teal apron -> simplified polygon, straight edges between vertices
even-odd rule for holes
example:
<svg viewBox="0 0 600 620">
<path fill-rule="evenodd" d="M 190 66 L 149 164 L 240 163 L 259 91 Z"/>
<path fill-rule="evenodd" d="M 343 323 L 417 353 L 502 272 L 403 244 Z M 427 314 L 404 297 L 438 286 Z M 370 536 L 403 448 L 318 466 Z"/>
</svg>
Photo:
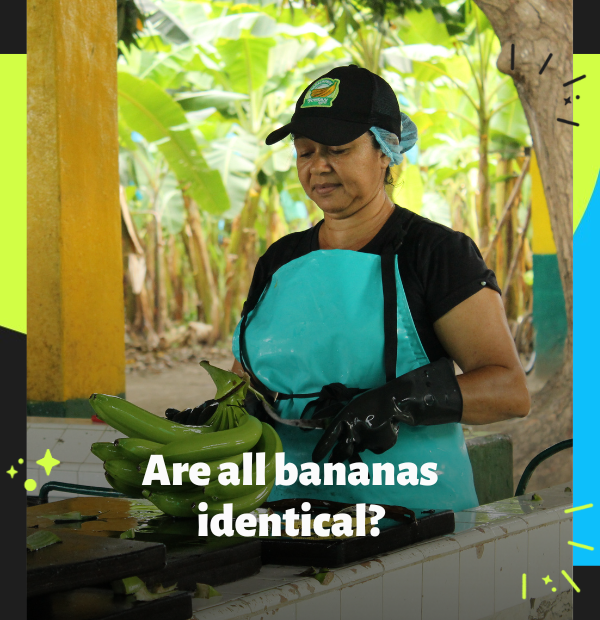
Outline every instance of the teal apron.
<svg viewBox="0 0 600 620">
<path fill-rule="evenodd" d="M 349 388 L 373 389 L 392 379 L 429 363 L 410 314 L 395 255 L 381 256 L 346 250 L 317 250 L 286 263 L 273 274 L 256 302 L 236 328 L 233 340 L 233 353 L 268 389 L 288 396 L 275 402 L 275 410 L 283 419 L 299 419 L 306 406 L 324 386 L 340 383 Z M 433 485 L 357 485 L 323 485 L 323 465 L 329 457 L 319 464 L 321 471 L 321 485 L 275 486 L 268 500 L 301 497 L 318 498 L 351 503 L 364 502 L 397 505 L 412 508 L 464 510 L 478 505 L 472 470 L 460 423 L 411 427 L 399 423 L 398 440 L 394 447 L 378 456 L 368 450 L 360 453 L 373 481 L 372 463 L 393 463 L 396 477 L 401 463 L 415 463 L 419 480 L 421 466 L 426 463 L 436 463 L 437 482 Z M 286 461 L 299 465 L 312 461 L 312 451 L 323 431 L 318 429 L 308 431 L 277 423 L 276 428 L 282 440 Z M 386 268 L 393 293 L 391 309 L 389 287 L 385 286 L 384 264 L 392 266 Z M 384 337 L 384 321 L 388 335 L 392 324 L 392 337 Z M 242 330 L 243 360 L 240 354 L 240 331 Z"/>
</svg>

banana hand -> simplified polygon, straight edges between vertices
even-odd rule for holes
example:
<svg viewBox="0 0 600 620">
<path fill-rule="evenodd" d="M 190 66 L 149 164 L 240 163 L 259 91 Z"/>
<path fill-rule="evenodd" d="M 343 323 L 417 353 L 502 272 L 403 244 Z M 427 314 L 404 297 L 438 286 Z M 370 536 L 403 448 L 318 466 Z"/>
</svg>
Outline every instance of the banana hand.
<svg viewBox="0 0 600 620">
<path fill-rule="evenodd" d="M 101 460 L 104 461 L 115 459 L 126 458 L 122 452 L 114 443 L 110 442 L 96 442 L 91 445 L 91 452 Z"/>
<path fill-rule="evenodd" d="M 224 512 L 224 503 L 232 503 L 233 517 L 246 513 L 251 512 L 262 505 L 267 499 L 274 485 L 274 480 L 251 493 L 227 501 L 219 501 L 207 500 L 205 496 L 201 496 L 197 502 L 206 502 L 208 506 L 207 510 L 202 512 L 208 514 L 209 519 Z M 193 507 L 193 514 L 200 514 L 197 503 Z"/>
<path fill-rule="evenodd" d="M 143 498 L 142 494 L 141 489 L 135 487 L 127 484 L 124 482 L 116 479 L 111 476 L 105 471 L 105 477 L 107 481 L 114 490 L 132 498 Z"/>
<path fill-rule="evenodd" d="M 240 421 L 240 425 L 231 429 L 222 431 L 216 431 L 210 434 L 198 435 L 169 443 L 156 453 L 162 454 L 166 462 L 186 462 L 190 463 L 212 461 L 227 458 L 250 450 L 256 445 L 262 433 L 262 426 L 260 421 L 252 416 L 245 414 Z"/>
<path fill-rule="evenodd" d="M 275 430 L 268 424 L 262 422 L 262 427 L 263 431 L 260 439 L 252 451 L 255 453 L 265 452 L 265 483 L 271 482 L 275 477 L 275 463 L 276 453 L 283 451 L 281 440 Z M 256 462 L 252 467 L 252 485 L 222 485 L 218 480 L 212 481 L 205 488 L 205 495 L 215 500 L 222 500 L 231 499 L 257 492 L 265 485 L 256 485 Z"/>
<path fill-rule="evenodd" d="M 113 396 L 101 394 L 93 394 L 90 398 L 90 403 L 99 418 L 127 436 L 144 439 L 164 444 L 201 434 L 211 433 L 215 430 L 209 426 L 185 426 L 155 415 L 123 399 Z"/>
<path fill-rule="evenodd" d="M 138 464 L 149 459 L 152 455 L 157 453 L 157 451 L 164 447 L 164 444 L 143 439 L 135 438 L 121 438 L 116 440 L 115 445 L 121 452 L 122 456 L 121 458 L 125 458 L 134 463 Z"/>
<path fill-rule="evenodd" d="M 189 491 L 162 493 L 146 489 L 142 492 L 144 497 L 148 499 L 158 508 L 166 514 L 177 517 L 194 517 L 193 506 L 196 506 L 198 502 L 203 496 L 201 487 L 193 491 Z"/>
</svg>

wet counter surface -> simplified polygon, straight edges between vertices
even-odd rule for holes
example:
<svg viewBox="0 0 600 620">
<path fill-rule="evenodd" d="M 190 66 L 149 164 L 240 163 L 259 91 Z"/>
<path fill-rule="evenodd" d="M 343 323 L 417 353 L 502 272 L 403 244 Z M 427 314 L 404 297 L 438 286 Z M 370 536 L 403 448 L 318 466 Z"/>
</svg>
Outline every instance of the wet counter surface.
<svg viewBox="0 0 600 620">
<path fill-rule="evenodd" d="M 243 538 L 199 537 L 197 519 L 176 519 L 166 516 L 147 500 L 125 498 L 78 497 L 70 499 L 29 507 L 27 511 L 27 528 L 52 529 L 60 538 L 61 532 L 114 539 L 124 544 L 131 542 L 162 543 L 166 548 L 166 563 L 160 569 L 141 562 L 129 574 L 140 576 L 147 585 L 161 584 L 166 587 L 177 583 L 179 589 L 195 590 L 195 583 L 208 583 L 215 585 L 256 574 L 261 568 L 260 545 L 258 540 Z"/>
<path fill-rule="evenodd" d="M 507 586 L 507 579 L 517 579 L 519 572 L 544 570 L 544 577 L 555 563 L 557 568 L 572 565 L 569 547 L 564 543 L 571 536 L 572 514 L 566 515 L 565 509 L 572 506 L 572 483 L 538 491 L 535 501 L 532 493 L 516 498 L 510 498 L 456 513 L 454 532 L 396 551 L 380 554 L 367 561 L 332 571 L 332 580 L 325 586 L 312 577 L 303 576 L 306 566 L 265 565 L 248 576 L 235 581 L 225 580 L 217 588 L 219 595 L 209 599 L 193 599 L 194 618 L 201 620 L 216 618 L 257 619 L 288 607 L 300 617 L 302 608 L 309 609 L 313 598 L 325 594 L 334 602 L 330 618 L 338 618 L 351 592 L 364 591 L 366 599 L 368 588 L 382 588 L 383 608 L 395 596 L 407 596 L 413 588 L 393 588 L 393 593 L 385 593 L 397 575 L 423 575 L 423 581 L 414 584 L 415 613 L 426 612 L 427 601 L 437 601 L 447 609 L 458 603 L 459 577 L 469 566 L 467 559 L 473 556 L 473 582 L 467 593 L 461 593 L 461 607 L 480 591 L 481 605 L 492 605 L 492 611 L 518 604 L 521 598 L 519 584 Z M 177 531 L 172 531 L 173 520 L 162 516 L 148 501 L 111 498 L 76 498 L 28 508 L 28 526 L 75 529 L 89 535 L 119 537 L 134 528 L 136 540 L 151 540 L 158 534 L 172 550 L 187 536 L 187 549 L 196 548 L 201 556 L 204 543 L 196 536 L 196 524 L 176 525 Z M 425 578 L 426 564 L 434 567 L 439 563 L 457 563 L 451 572 L 452 580 L 445 579 L 447 594 L 435 597 L 427 594 L 427 589 L 434 580 Z M 487 575 L 486 571 L 502 570 L 500 551 L 517 540 L 523 540 L 519 554 L 511 551 L 510 558 L 521 564 L 503 572 Z M 98 516 L 97 520 L 68 524 L 54 524 L 48 516 L 74 511 Z M 538 549 L 537 538 L 560 528 L 560 549 L 549 549 L 549 539 Z M 484 560 L 496 548 L 496 560 Z M 402 599 L 409 610 L 412 602 Z M 492 589 L 491 593 L 484 593 L 488 584 Z M 532 587 L 532 596 L 540 595 Z M 475 581 L 480 578 L 482 582 L 479 588 Z M 496 591 L 495 609 L 493 587 Z"/>
</svg>

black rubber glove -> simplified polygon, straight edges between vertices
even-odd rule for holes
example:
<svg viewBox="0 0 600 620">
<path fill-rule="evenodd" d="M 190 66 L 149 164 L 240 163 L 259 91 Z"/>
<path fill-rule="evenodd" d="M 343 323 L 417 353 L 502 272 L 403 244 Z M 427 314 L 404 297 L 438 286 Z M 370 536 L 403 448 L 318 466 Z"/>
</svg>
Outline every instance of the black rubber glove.
<svg viewBox="0 0 600 620">
<path fill-rule="evenodd" d="M 332 421 L 315 447 L 312 457 L 314 462 L 321 461 L 333 447 L 331 462 L 339 462 L 367 449 L 379 455 L 394 446 L 397 440 L 399 421 L 411 426 L 432 425 L 460 422 L 462 415 L 463 401 L 452 362 L 445 357 L 434 362 L 409 372 L 380 387 L 366 392 L 353 399 Z"/>
<path fill-rule="evenodd" d="M 215 412 L 219 404 L 216 400 L 208 400 L 194 408 L 189 408 L 182 411 L 172 408 L 168 408 L 165 412 L 166 419 L 185 425 L 196 426 L 207 424 L 206 423 Z"/>
</svg>

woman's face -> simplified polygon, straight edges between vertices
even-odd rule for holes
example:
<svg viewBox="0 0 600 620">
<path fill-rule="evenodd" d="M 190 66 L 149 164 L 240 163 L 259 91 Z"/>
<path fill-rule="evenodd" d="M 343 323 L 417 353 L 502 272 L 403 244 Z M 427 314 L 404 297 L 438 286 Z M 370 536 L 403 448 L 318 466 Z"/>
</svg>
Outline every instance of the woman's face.
<svg viewBox="0 0 600 620">
<path fill-rule="evenodd" d="M 386 169 L 391 160 L 380 151 L 373 147 L 371 134 L 367 132 L 352 142 L 339 146 L 326 146 L 305 137 L 298 137 L 293 141 L 297 152 L 297 167 L 299 179 L 306 194 L 312 200 L 327 214 L 348 217 L 369 203 L 380 193 L 384 193 L 384 181 Z"/>
</svg>

